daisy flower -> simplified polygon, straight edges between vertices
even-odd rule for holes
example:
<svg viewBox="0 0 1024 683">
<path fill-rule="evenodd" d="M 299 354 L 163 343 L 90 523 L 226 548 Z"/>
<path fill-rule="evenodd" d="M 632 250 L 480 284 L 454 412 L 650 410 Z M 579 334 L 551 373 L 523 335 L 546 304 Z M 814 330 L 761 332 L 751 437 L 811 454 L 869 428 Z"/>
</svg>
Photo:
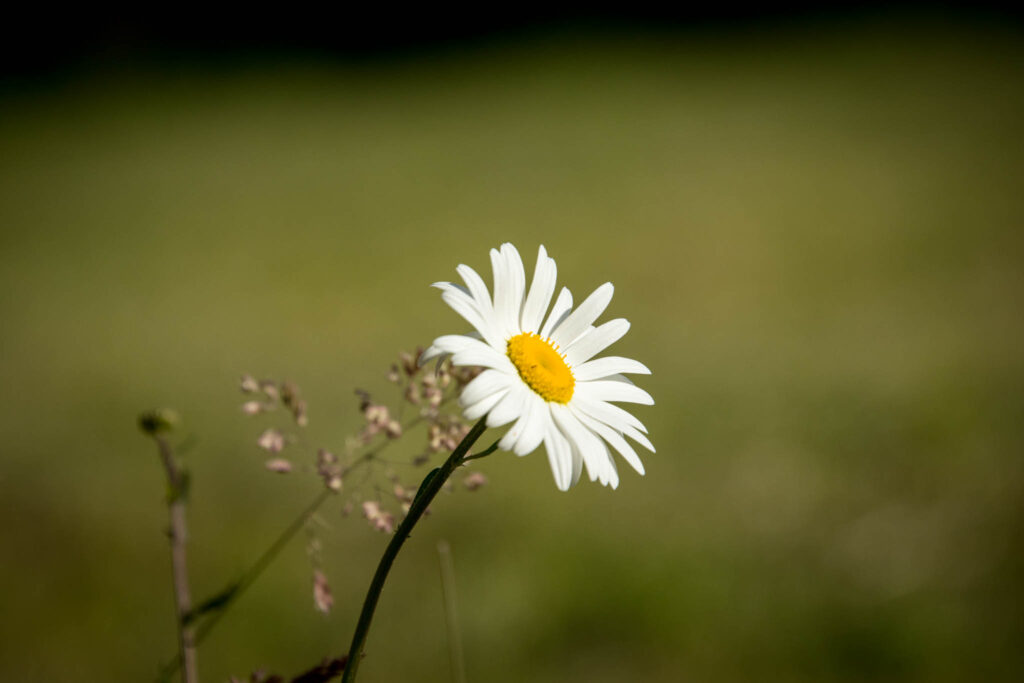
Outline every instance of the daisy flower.
<svg viewBox="0 0 1024 683">
<path fill-rule="evenodd" d="M 644 466 L 625 436 L 654 451 L 641 421 L 612 402 L 654 404 L 651 396 L 624 377 L 622 373 L 651 374 L 647 367 L 635 360 L 612 356 L 593 358 L 627 333 L 629 322 L 621 318 L 593 326 L 610 302 L 614 289 L 611 283 L 602 284 L 574 310 L 572 295 L 564 286 L 548 311 L 556 285 L 556 265 L 541 245 L 529 290 L 522 261 L 515 247 L 508 242 L 490 252 L 494 283 L 493 299 L 482 278 L 472 268 L 461 264 L 456 269 L 466 286 L 448 282 L 435 283 L 444 301 L 476 329 L 473 333 L 439 336 L 421 357 L 420 362 L 448 354 L 455 365 L 483 367 L 483 371 L 464 388 L 459 400 L 466 418 L 474 421 L 487 414 L 486 425 L 492 428 L 514 423 L 499 443 L 499 448 L 524 456 L 544 444 L 558 489 L 567 490 L 577 482 L 585 465 L 590 479 L 616 488 L 620 479 L 609 446 L 642 475 Z"/>
</svg>

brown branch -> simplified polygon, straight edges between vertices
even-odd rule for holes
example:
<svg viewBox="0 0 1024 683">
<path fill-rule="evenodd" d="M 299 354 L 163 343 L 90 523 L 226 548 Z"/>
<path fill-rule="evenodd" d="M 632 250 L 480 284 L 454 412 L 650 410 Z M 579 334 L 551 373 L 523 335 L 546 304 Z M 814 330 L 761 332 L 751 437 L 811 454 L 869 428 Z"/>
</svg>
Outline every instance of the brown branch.
<svg viewBox="0 0 1024 683">
<path fill-rule="evenodd" d="M 179 656 L 182 663 L 182 683 L 198 683 L 196 650 L 193 626 L 188 623 L 191 609 L 191 597 L 188 579 L 186 551 L 187 533 L 186 511 L 187 475 L 178 466 L 167 438 L 160 435 L 155 435 L 159 453 L 168 481 L 168 504 L 170 524 L 168 531 L 171 548 L 172 572 L 177 622 L 177 629 L 179 644 Z"/>
</svg>

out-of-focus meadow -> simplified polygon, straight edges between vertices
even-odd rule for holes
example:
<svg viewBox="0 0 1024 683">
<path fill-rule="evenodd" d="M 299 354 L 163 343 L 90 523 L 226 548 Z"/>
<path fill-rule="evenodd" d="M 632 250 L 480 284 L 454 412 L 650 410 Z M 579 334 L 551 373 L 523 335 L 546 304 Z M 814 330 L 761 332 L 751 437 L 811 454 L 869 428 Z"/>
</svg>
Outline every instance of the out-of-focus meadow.
<svg viewBox="0 0 1024 683">
<path fill-rule="evenodd" d="M 480 492 L 443 496 L 400 556 L 383 597 L 360 674 L 367 681 L 449 681 L 436 542 L 452 544 L 468 677 L 476 681 L 1010 680 L 1019 675 L 1024 641 L 1024 334 L 1022 256 L 1024 245 L 1024 62 L 1019 31 L 989 25 L 879 21 L 678 34 L 552 36 L 374 61 L 250 59 L 211 65 L 151 62 L 91 71 L 6 90 L 0 103 L 0 508 L 4 629 L 0 644 L 0 678 L 9 681 L 147 681 L 175 650 L 162 477 L 153 446 L 135 428 L 136 413 L 155 405 L 177 408 L 197 445 L 185 456 L 194 480 L 190 505 L 192 582 L 200 598 L 239 573 L 320 489 L 315 476 L 269 474 L 254 442 L 263 422 L 240 415 L 237 382 L 243 372 L 294 379 L 310 401 L 309 442 L 336 447 L 359 426 L 354 387 L 389 396 L 385 373 L 398 351 L 465 328 L 429 286 L 466 262 L 489 276 L 487 248 L 512 240 L 532 263 L 539 242 L 558 260 L 560 281 L 580 296 L 607 279 L 617 286 L 608 317 L 629 317 L 633 329 L 613 352 L 647 362 L 655 374 L 639 380 L 658 404 L 636 409 L 658 447 L 641 478 L 626 469 L 616 492 L 585 482 L 566 495 L 556 490 L 544 454 L 493 456 L 477 465 L 491 480 Z M 263 667 L 288 674 L 345 651 L 367 583 L 387 539 L 335 502 L 324 511 L 324 564 L 337 604 L 327 617 L 313 610 L 308 562 L 299 537 L 200 649 L 202 679 L 216 682 Z"/>
</svg>

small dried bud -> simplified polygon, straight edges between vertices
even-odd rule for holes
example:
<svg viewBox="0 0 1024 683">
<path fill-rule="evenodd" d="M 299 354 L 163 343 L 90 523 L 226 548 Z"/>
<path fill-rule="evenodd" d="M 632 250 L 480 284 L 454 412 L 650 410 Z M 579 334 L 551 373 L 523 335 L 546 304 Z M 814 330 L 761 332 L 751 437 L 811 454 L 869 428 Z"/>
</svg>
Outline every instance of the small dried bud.
<svg viewBox="0 0 1024 683">
<path fill-rule="evenodd" d="M 405 399 L 410 403 L 414 405 L 419 405 L 421 401 L 420 388 L 417 383 L 411 382 L 406 388 L 404 395 Z"/>
<path fill-rule="evenodd" d="M 474 491 L 485 485 L 488 481 L 486 476 L 480 472 L 472 472 L 463 479 L 464 486 L 470 491 Z"/>
<path fill-rule="evenodd" d="M 240 383 L 240 388 L 243 393 L 254 393 L 259 390 L 260 386 L 256 379 L 252 375 L 246 374 L 242 376 Z"/>
<path fill-rule="evenodd" d="M 313 589 L 314 603 L 317 610 L 323 613 L 328 613 L 331 609 L 333 605 L 333 597 L 326 577 L 321 570 L 314 570 L 313 577 Z"/>
<path fill-rule="evenodd" d="M 402 436 L 402 428 L 400 424 L 397 420 L 391 420 L 383 427 L 388 438 L 396 439 Z"/>
<path fill-rule="evenodd" d="M 247 415 L 255 415 L 265 411 L 265 405 L 259 401 L 249 401 L 244 403 L 241 407 L 242 412 Z"/>
<path fill-rule="evenodd" d="M 261 380 L 259 383 L 259 390 L 263 392 L 270 399 L 275 401 L 279 399 L 280 395 L 279 391 L 275 383 L 271 380 Z"/>
<path fill-rule="evenodd" d="M 257 445 L 267 451 L 273 453 L 277 453 L 284 449 L 285 443 L 284 435 L 276 429 L 269 428 L 261 434 L 257 441 Z"/>
<path fill-rule="evenodd" d="M 400 484 L 396 484 L 393 489 L 394 496 L 401 502 L 411 503 L 415 495 L 415 491 L 407 489 Z"/>
<path fill-rule="evenodd" d="M 292 471 L 292 463 L 288 460 L 284 458 L 275 458 L 267 461 L 265 464 L 266 469 L 273 472 L 284 474 Z"/>
<path fill-rule="evenodd" d="M 381 509 L 380 504 L 376 501 L 367 501 L 362 504 L 364 517 L 368 520 L 374 529 L 387 533 L 393 533 L 394 529 L 394 518 L 392 514 Z"/>
<path fill-rule="evenodd" d="M 344 505 L 341 510 L 341 517 L 347 517 L 352 513 L 353 506 L 351 501 L 347 501 Z"/>
<path fill-rule="evenodd" d="M 325 449 L 319 449 L 317 453 L 317 471 L 327 487 L 333 491 L 337 492 L 341 490 L 343 484 L 341 474 L 341 468 L 336 456 Z"/>
<path fill-rule="evenodd" d="M 369 404 L 364 411 L 365 419 L 371 424 L 379 426 L 385 426 L 390 418 L 389 410 L 386 406 L 374 404 Z"/>
<path fill-rule="evenodd" d="M 355 389 L 355 394 L 359 397 L 360 401 L 360 411 L 364 413 L 366 409 L 371 403 L 371 396 L 367 391 L 359 389 Z"/>
<path fill-rule="evenodd" d="M 303 427 L 308 425 L 307 405 L 304 399 L 297 400 L 292 408 L 293 416 L 298 426 Z"/>
<path fill-rule="evenodd" d="M 286 407 L 291 407 L 298 398 L 298 388 L 292 381 L 286 381 L 281 384 L 280 391 L 281 400 Z"/>
<path fill-rule="evenodd" d="M 401 379 L 400 371 L 397 365 L 392 364 L 387 375 L 388 381 L 394 383 L 399 383 Z"/>
<path fill-rule="evenodd" d="M 410 377 L 414 376 L 419 370 L 418 360 L 424 349 L 417 347 L 415 354 L 412 354 L 405 352 L 400 353 L 399 358 L 402 368 L 407 376 Z"/>
<path fill-rule="evenodd" d="M 179 417 L 175 411 L 167 409 L 155 409 L 141 414 L 138 419 L 139 428 L 147 435 L 154 436 L 172 431 L 179 422 Z"/>
<path fill-rule="evenodd" d="M 439 407 L 443 399 L 443 392 L 437 387 L 432 386 L 424 388 L 424 397 L 427 403 L 431 408 L 435 409 Z"/>
</svg>

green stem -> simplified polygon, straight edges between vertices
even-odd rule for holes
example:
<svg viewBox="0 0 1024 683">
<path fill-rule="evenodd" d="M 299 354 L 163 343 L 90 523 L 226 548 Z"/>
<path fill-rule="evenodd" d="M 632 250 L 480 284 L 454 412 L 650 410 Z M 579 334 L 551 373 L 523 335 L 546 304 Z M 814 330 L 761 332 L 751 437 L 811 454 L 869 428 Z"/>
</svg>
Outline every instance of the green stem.
<svg viewBox="0 0 1024 683">
<path fill-rule="evenodd" d="M 463 463 L 469 450 L 486 429 L 485 418 L 481 418 L 459 444 L 445 462 L 427 475 L 415 497 L 406 516 L 391 539 L 379 563 L 368 590 L 350 647 L 347 662 L 341 683 L 350 683 L 355 680 L 362 653 L 378 600 L 390 569 L 399 551 L 413 528 L 452 473 Z"/>
</svg>

